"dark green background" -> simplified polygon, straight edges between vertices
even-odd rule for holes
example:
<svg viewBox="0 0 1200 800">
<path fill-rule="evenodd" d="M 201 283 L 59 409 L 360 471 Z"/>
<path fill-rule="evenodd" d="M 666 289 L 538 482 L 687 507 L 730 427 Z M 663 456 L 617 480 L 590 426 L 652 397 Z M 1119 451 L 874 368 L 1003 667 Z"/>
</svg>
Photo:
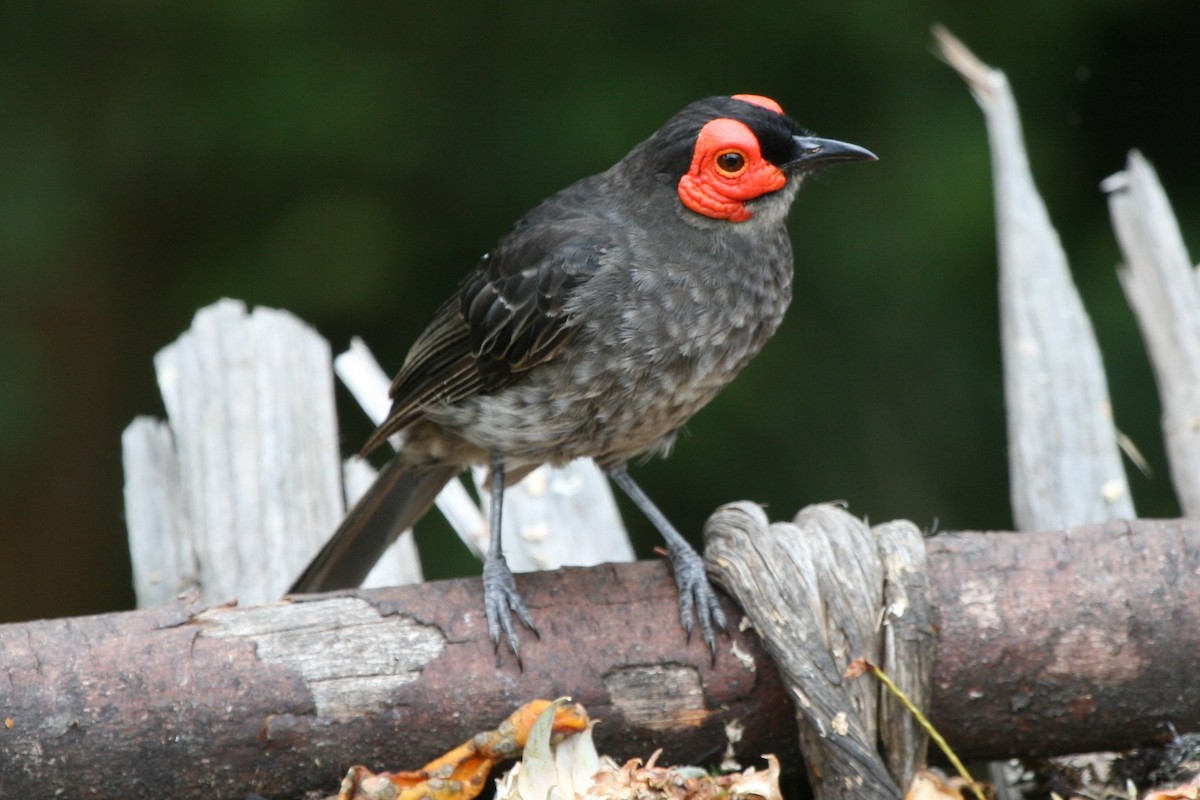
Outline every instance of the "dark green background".
<svg viewBox="0 0 1200 800">
<path fill-rule="evenodd" d="M 1157 477 L 1130 476 L 1142 516 L 1177 514 L 1163 459 L 1153 378 L 1113 270 L 1119 258 L 1098 184 L 1137 146 L 1156 164 L 1193 247 L 1200 247 L 1200 33 L 1195 2 L 632 3 L 576 4 L 239 2 L 11 3 L 0 9 L 0 621 L 124 608 L 132 604 L 121 502 L 120 431 L 137 414 L 162 415 L 151 364 L 153 354 L 187 327 L 195 309 L 224 296 L 293 310 L 341 347 L 359 333 L 393 369 L 440 299 L 519 214 L 571 180 L 607 167 L 684 104 L 703 95 L 739 92 L 767 93 L 820 134 L 864 144 L 882 156 L 878 164 L 837 168 L 805 188 L 791 218 L 798 265 L 795 305 L 776 340 L 730 389 L 693 421 L 671 460 L 637 467 L 634 472 L 684 530 L 695 533 L 715 504 L 744 497 L 764 501 L 777 519 L 812 501 L 840 499 L 873 521 L 906 516 L 925 528 L 1009 527 L 991 193 L 982 118 L 960 80 L 930 54 L 930 25 L 942 21 L 988 62 L 1006 69 L 1021 105 L 1033 165 L 1104 347 L 1118 423 L 1148 455 Z M 421 537 L 432 574 L 474 571 L 457 545 L 426 532 Z M 345 451 L 355 451 L 368 430 L 346 403 Z M 645 524 L 629 514 L 648 554 Z"/>
</svg>

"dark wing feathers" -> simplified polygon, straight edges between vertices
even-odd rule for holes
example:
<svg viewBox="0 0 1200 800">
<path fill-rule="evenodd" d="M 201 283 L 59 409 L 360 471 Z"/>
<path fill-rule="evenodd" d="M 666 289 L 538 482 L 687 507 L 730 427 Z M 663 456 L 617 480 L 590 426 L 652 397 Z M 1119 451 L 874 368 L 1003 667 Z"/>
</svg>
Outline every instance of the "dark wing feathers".
<svg viewBox="0 0 1200 800">
<path fill-rule="evenodd" d="M 461 304 L 471 343 L 471 353 L 483 380 L 481 391 L 494 391 L 508 385 L 522 373 L 552 357 L 572 326 L 563 309 L 572 292 L 599 268 L 604 251 L 592 226 L 557 222 L 552 225 L 522 229 L 503 244 L 463 285 Z"/>
<path fill-rule="evenodd" d="M 433 321 L 414 344 L 390 389 L 393 403 L 389 416 L 364 447 L 364 453 L 420 417 L 422 407 L 437 403 L 453 403 L 475 394 L 493 392 L 510 385 L 529 369 L 554 357 L 572 329 L 572 321 L 564 309 L 572 293 L 598 270 L 606 253 L 601 225 L 590 220 L 573 219 L 517 227 L 469 274 L 456 291 L 439 309 Z"/>
</svg>

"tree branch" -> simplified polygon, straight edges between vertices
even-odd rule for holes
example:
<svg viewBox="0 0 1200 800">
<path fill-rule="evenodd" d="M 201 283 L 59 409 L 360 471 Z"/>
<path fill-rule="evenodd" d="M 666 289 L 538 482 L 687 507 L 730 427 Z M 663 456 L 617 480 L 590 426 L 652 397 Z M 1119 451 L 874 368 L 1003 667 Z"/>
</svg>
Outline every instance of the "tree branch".
<svg viewBox="0 0 1200 800">
<path fill-rule="evenodd" d="M 661 745 L 667 763 L 718 759 L 726 745 L 725 724 L 739 720 L 745 732 L 735 751 L 746 759 L 771 751 L 799 768 L 792 705 L 752 633 L 732 632 L 713 663 L 702 641 L 686 642 L 678 626 L 675 590 L 664 563 L 651 562 L 518 575 L 518 584 L 543 633 L 524 644 L 525 671 L 487 640 L 478 579 L 318 596 L 250 608 L 187 606 L 0 626 L 0 794 L 35 798 L 66 788 L 97 797 L 125 797 L 141 788 L 176 797 L 240 796 L 255 791 L 286 795 L 314 786 L 332 787 L 351 762 L 395 769 L 426 762 L 535 697 L 570 694 L 600 720 L 598 746 L 614 756 L 646 756 Z M 1200 523 L 1174 520 L 1110 523 L 1042 534 L 951 533 L 928 540 L 930 590 L 938 621 L 932 719 L 964 758 L 992 758 L 1125 747 L 1162 733 L 1169 722 L 1184 730 L 1200 725 L 1200 698 L 1190 672 L 1200 642 Z"/>
</svg>

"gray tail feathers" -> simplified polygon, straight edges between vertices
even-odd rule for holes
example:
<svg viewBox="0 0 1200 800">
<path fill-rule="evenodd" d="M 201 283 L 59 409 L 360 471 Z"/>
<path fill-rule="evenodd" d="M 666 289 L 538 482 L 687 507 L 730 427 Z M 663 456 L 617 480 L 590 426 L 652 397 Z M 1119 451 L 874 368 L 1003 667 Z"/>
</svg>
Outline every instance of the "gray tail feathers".
<svg viewBox="0 0 1200 800">
<path fill-rule="evenodd" d="M 421 469 L 414 469 L 402 464 L 400 458 L 393 458 L 382 470 L 374 483 L 350 511 L 336 531 L 289 589 L 289 593 L 306 593 L 358 587 L 385 551 L 405 529 L 410 527 L 426 513 L 443 487 L 462 470 L 459 466 L 439 466 Z"/>
</svg>

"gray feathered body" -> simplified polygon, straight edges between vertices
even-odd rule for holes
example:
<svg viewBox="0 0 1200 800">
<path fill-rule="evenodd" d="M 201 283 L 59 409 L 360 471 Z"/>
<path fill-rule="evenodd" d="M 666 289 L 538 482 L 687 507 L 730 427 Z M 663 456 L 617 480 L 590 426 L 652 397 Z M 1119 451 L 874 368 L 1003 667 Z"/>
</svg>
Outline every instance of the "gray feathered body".
<svg viewBox="0 0 1200 800">
<path fill-rule="evenodd" d="M 492 453 L 503 453 L 509 470 L 591 456 L 604 468 L 618 465 L 641 453 L 666 451 L 680 427 L 723 388 L 756 355 L 780 323 L 791 296 L 792 255 L 784 218 L 799 180 L 768 199 L 772 205 L 742 225 L 714 224 L 680 209 L 671 184 L 637 167 L 637 151 L 610 171 L 578 182 L 529 212 L 479 265 L 416 346 L 397 382 L 395 418 L 407 419 L 405 459 L 413 466 L 434 462 L 487 463 Z M 404 390 L 406 375 L 420 371 L 427 340 L 436 341 L 446 326 L 460 328 L 472 350 L 457 366 L 480 385 L 469 393 L 428 391 L 414 404 Z"/>
</svg>

